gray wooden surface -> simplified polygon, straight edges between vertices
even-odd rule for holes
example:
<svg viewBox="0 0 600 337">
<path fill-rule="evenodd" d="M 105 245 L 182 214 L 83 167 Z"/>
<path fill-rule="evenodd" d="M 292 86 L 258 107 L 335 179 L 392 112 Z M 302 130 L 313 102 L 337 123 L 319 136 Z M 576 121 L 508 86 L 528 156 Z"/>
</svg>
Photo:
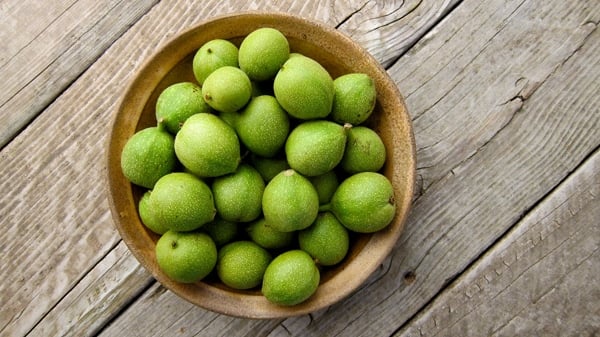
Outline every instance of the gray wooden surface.
<svg viewBox="0 0 600 337">
<path fill-rule="evenodd" d="M 571 1 L 546 0 L 344 1 L 225 1 L 7 0 L 0 2 L 0 172 L 0 304 L 0 336 L 560 336 L 600 336 L 600 84 L 600 2 L 593 0 Z M 418 150 L 418 187 L 406 228 L 392 253 L 378 271 L 353 295 L 326 309 L 304 316 L 280 320 L 247 320 L 220 315 L 195 307 L 161 287 L 137 262 L 120 239 L 110 216 L 104 183 L 104 154 L 110 122 L 125 84 L 148 57 L 180 31 L 216 15 L 247 10 L 286 11 L 325 22 L 354 38 L 382 63 L 405 96 L 413 122 Z"/>
</svg>

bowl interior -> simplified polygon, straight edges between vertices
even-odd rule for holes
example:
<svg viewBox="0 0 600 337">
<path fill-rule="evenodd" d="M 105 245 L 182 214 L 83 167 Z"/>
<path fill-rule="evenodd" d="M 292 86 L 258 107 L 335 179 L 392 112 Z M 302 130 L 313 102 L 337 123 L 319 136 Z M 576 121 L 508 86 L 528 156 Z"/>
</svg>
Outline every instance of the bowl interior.
<svg viewBox="0 0 600 337">
<path fill-rule="evenodd" d="M 267 318 L 286 317 L 308 313 L 332 304 L 343 298 L 360 286 L 390 252 L 402 231 L 412 198 L 415 173 L 415 149 L 411 123 L 403 100 L 394 83 L 375 59 L 354 42 L 334 29 L 325 25 L 282 13 L 259 13 L 255 12 L 223 16 L 198 25 L 175 38 L 148 60 L 126 89 L 114 119 L 107 152 L 108 164 L 107 168 L 109 200 L 116 226 L 124 241 L 137 259 L 164 286 L 185 299 L 207 309 L 234 316 L 253 318 Z M 183 284 L 172 281 L 161 272 L 155 260 L 154 249 L 158 236 L 145 228 L 139 219 L 136 204 L 144 191 L 128 182 L 120 170 L 120 154 L 126 142 L 136 130 L 156 125 L 154 110 L 156 100 L 161 91 L 169 85 L 181 81 L 195 81 L 192 70 L 193 55 L 202 44 L 216 38 L 228 39 L 239 45 L 244 36 L 261 27 L 271 27 L 279 29 L 288 38 L 292 52 L 298 52 L 317 60 L 329 71 L 333 78 L 349 72 L 364 72 L 374 78 L 378 94 L 375 110 L 367 124 L 379 133 L 387 149 L 387 160 L 382 172 L 393 182 L 397 204 L 397 213 L 392 223 L 382 231 L 367 235 L 353 235 L 351 249 L 344 261 L 336 267 L 323 270 L 320 288 L 309 300 L 292 307 L 284 307 L 271 304 L 261 295 L 259 290 L 245 291 L 232 290 L 222 285 L 211 277 L 194 284 Z"/>
</svg>

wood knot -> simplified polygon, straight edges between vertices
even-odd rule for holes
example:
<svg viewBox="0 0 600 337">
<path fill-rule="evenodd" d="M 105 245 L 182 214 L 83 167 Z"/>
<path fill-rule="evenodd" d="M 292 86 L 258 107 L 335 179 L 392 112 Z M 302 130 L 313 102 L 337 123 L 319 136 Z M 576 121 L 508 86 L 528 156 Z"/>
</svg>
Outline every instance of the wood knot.
<svg viewBox="0 0 600 337">
<path fill-rule="evenodd" d="M 416 278 L 416 274 L 412 271 L 408 271 L 404 274 L 403 279 L 404 277 L 404 283 L 407 285 L 409 285 L 415 282 Z"/>
<path fill-rule="evenodd" d="M 414 283 L 417 278 L 417 276 L 414 272 L 409 270 L 405 273 L 404 274 L 404 282 L 406 285 L 410 285 Z"/>
</svg>

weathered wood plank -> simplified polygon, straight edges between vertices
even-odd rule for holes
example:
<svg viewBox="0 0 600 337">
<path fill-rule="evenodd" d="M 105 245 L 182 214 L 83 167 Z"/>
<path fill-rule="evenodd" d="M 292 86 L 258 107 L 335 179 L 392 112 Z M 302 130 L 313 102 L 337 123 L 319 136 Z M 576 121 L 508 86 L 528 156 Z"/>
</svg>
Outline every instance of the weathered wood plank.
<svg viewBox="0 0 600 337">
<path fill-rule="evenodd" d="M 3 48 L 0 51 L 0 65 L 3 66 L 21 50 L 24 48 L 49 26 L 57 18 L 76 2 L 76 0 L 70 0 L 54 1 L 50 4 L 29 0 L 8 0 L 0 3 L 0 36 L 0 40 L 3 44 Z"/>
<path fill-rule="evenodd" d="M 591 336 L 600 332 L 600 281 L 598 273 L 600 269 L 600 200 L 600 151 L 596 153 L 588 160 L 501 240 L 480 260 L 458 279 L 421 314 L 408 324 L 397 336 L 504 336 L 526 335 L 563 336 Z"/>
<path fill-rule="evenodd" d="M 600 190 L 600 154 L 597 150 L 588 160 L 524 219 L 501 241 L 466 273 L 462 276 L 427 309 L 398 334 L 402 336 L 421 335 L 486 335 L 513 336 L 517 334 L 529 335 L 542 333 L 550 336 L 591 335 L 600 331 L 600 294 L 597 289 L 600 258 L 598 251 L 600 240 L 599 224 L 600 212 L 598 197 Z M 560 114 L 566 109 L 599 116 L 597 72 L 600 67 L 600 32 L 595 24 L 588 22 L 594 29 L 587 42 L 575 52 L 573 57 L 560 66 L 539 91 L 524 107 L 526 113 L 533 108 L 527 105 L 547 100 L 547 104 L 540 104 L 542 109 L 549 105 L 556 108 L 547 110 L 549 114 Z M 596 118 L 592 127 L 598 128 L 600 124 Z M 545 86 L 553 86 L 552 90 L 545 92 Z M 578 93 L 579 99 L 570 96 L 574 92 Z M 574 138 L 587 136 L 572 134 Z M 585 105 L 583 98 L 589 101 Z"/>
<path fill-rule="evenodd" d="M 87 273 L 85 277 L 73 287 L 57 305 L 52 308 L 27 336 L 92 336 L 100 329 L 104 327 L 105 322 L 109 320 L 115 315 L 144 289 L 151 285 L 154 281 L 147 271 L 141 267 L 137 261 L 130 253 L 125 244 L 122 241 L 112 250 L 92 269 Z"/>
<path fill-rule="evenodd" d="M 413 117 L 419 156 L 419 172 L 422 176 L 424 189 L 447 174 L 454 166 L 475 153 L 512 119 L 522 105 L 560 64 L 571 56 L 595 27 L 593 21 L 598 19 L 594 1 L 583 1 L 573 5 L 562 5 L 556 9 L 551 6 L 540 6 L 538 2 L 518 0 L 507 3 L 496 1 L 483 2 L 476 4 L 467 3 L 463 5 L 472 17 L 444 22 L 445 29 L 438 28 L 433 36 L 427 37 L 396 64 L 390 71 L 405 94 Z M 477 112 L 465 117 L 461 116 L 461 110 Z M 470 137 L 462 137 L 462 130 L 472 130 Z M 531 13 L 534 7 L 538 13 Z"/>
<path fill-rule="evenodd" d="M 4 280 L 0 285 L 0 302 L 4 304 L 0 317 L 0 333 L 11 336 L 20 336 L 26 333 L 76 284 L 78 280 L 110 251 L 119 240 L 111 220 L 102 182 L 103 154 L 99 142 L 105 136 L 106 111 L 98 108 L 106 98 L 98 98 L 98 91 L 81 91 L 70 99 L 83 101 L 81 105 L 62 105 L 58 101 L 55 114 L 43 114 L 25 133 L 25 137 L 36 137 L 40 143 L 30 143 L 21 138 L 10 143 L 0 154 L 1 177 L 0 188 L 6 195 L 0 201 L 0 211 L 3 228 L 0 238 L 2 246 L 0 278 Z M 104 81 L 110 74 L 97 76 L 98 81 Z M 103 85 L 98 87 L 99 93 L 108 89 Z M 80 116 L 76 121 L 71 118 L 75 115 Z"/>
<path fill-rule="evenodd" d="M 368 1 L 361 8 L 345 19 L 338 27 L 367 49 L 386 68 L 409 48 L 412 46 L 451 10 L 461 1 L 459 0 L 429 1 L 415 0 L 396 0 L 392 1 Z"/>
<path fill-rule="evenodd" d="M 4 148 L 0 154 L 1 178 L 0 188 L 6 195 L 0 201 L 0 216 L 5 231 L 0 236 L 2 244 L 2 270 L 0 274 L 4 281 L 0 287 L 0 302 L 4 304 L 0 317 L 0 333 L 14 336 L 24 335 L 76 284 L 78 280 L 111 250 L 119 240 L 109 215 L 103 184 L 103 148 L 109 112 L 118 93 L 108 91 L 109 78 L 114 77 L 111 72 L 118 69 L 108 62 L 93 76 L 89 77 L 79 91 L 55 104 L 35 123 L 19 137 Z M 113 4 L 108 7 L 103 6 L 111 3 L 85 4 L 69 6 L 58 19 L 54 19 L 47 29 L 36 35 L 41 42 L 57 33 L 50 32 L 70 27 L 84 34 L 76 35 L 84 39 L 113 34 L 117 28 L 123 29 L 144 12 L 141 1 L 136 8 L 129 8 L 131 2 Z M 98 48 L 93 53 L 100 54 L 106 40 L 102 38 L 89 40 L 85 48 Z M 15 110 L 2 115 L 13 116 L 28 108 L 30 102 L 23 96 L 21 105 Z M 63 50 L 66 60 L 83 56 L 77 45 L 74 50 Z M 72 18 L 80 16 L 97 25 L 92 27 L 71 27 L 81 21 Z M 52 79 L 39 82 L 46 86 L 53 86 Z M 127 73 L 131 69 L 121 64 L 121 71 Z M 42 57 L 46 49 L 41 48 L 32 52 L 40 52 Z M 12 120 L 8 117 L 3 126 L 10 124 Z M 37 43 L 26 44 L 22 51 Z M 92 13 L 100 17 L 91 20 Z M 5 77 L 4 85 L 11 82 Z M 84 5 L 87 9 L 77 7 Z"/>
<path fill-rule="evenodd" d="M 80 0 L 43 2 L 26 0 L 3 3 L 0 8 L 0 40 L 3 44 L 0 54 L 0 70 L 3 80 L 0 84 L 0 115 L 3 119 L 0 129 L 0 149 L 7 143 L 92 63 L 97 59 L 105 49 L 155 4 L 156 0 L 132 1 L 112 0 L 98 1 Z"/>
<path fill-rule="evenodd" d="M 103 150 L 110 113 L 114 110 L 119 91 L 145 58 L 176 33 L 199 21 L 221 13 L 237 10 L 288 10 L 335 25 L 365 6 L 361 3 L 347 2 L 340 4 L 318 2 L 249 2 L 242 6 L 237 2 L 206 2 L 202 7 L 183 1 L 161 3 L 119 40 L 32 123 L 0 152 L 1 179 L 0 188 L 9 198 L 0 199 L 0 213 L 5 229 L 0 237 L 2 243 L 1 270 L 0 301 L 5 304 L 0 315 L 0 333 L 13 336 L 21 336 L 27 333 L 43 335 L 47 333 L 83 335 L 91 334 L 116 312 L 134 294 L 145 287 L 150 278 L 132 265 L 130 253 L 110 252 L 119 240 L 110 219 L 102 185 Z M 28 113 L 46 105 L 54 99 L 30 94 L 42 92 L 57 78 L 69 78 L 69 84 L 79 73 L 70 73 L 68 67 L 84 69 L 81 59 L 94 61 L 92 55 L 99 55 L 111 41 L 102 39 L 103 34 L 116 33 L 107 26 L 118 25 L 126 14 L 116 15 L 118 6 L 127 6 L 119 2 L 107 12 L 97 11 L 98 7 L 110 8 L 104 3 L 95 3 L 82 11 L 83 1 L 64 4 L 61 10 L 49 11 L 51 18 L 40 19 L 41 27 L 27 38 L 32 40 L 6 51 L 15 54 L 7 58 L 8 62 L 15 62 L 30 70 L 30 86 L 13 94 L 14 114 Z M 231 327 L 225 331 L 237 331 L 237 324 L 247 325 L 250 332 L 256 328 L 250 322 L 233 323 L 216 319 L 214 325 Z M 58 27 L 69 27 L 71 35 L 55 35 Z M 17 60 L 33 53 L 34 66 Z M 90 311 L 79 312 L 91 303 L 104 303 Z M 22 70 L 4 64 L 5 68 L 15 72 L 12 76 Z M 78 20 L 79 16 L 94 23 L 87 25 Z M 3 3 L 3 9 L 12 10 L 12 3 Z M 133 8 L 130 14 L 140 15 L 139 8 Z M 50 58 L 43 58 L 45 50 L 52 52 Z M 9 103 L 3 103 L 2 109 L 7 109 Z M 89 322 L 90 326 L 81 326 L 82 322 Z M 385 17 L 378 21 L 383 26 Z"/>
<path fill-rule="evenodd" d="M 115 336 L 125 331 L 131 331 L 131 337 L 144 336 L 209 336 L 213 337 L 240 336 L 264 336 L 276 326 L 279 321 L 273 320 L 252 320 L 230 317 L 204 310 L 183 300 L 156 283 L 141 297 L 104 330 L 98 336 Z"/>
</svg>

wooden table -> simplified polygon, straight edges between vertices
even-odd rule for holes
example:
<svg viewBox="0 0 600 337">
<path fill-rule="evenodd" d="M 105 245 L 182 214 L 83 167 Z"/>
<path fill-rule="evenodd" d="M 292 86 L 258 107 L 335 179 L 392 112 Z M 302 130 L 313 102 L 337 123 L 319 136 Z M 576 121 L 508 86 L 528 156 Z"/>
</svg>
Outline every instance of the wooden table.
<svg viewBox="0 0 600 337">
<path fill-rule="evenodd" d="M 5 0 L 0 3 L 0 147 L 0 219 L 2 227 L 0 234 L 0 336 L 534 336 L 600 336 L 600 28 L 600 1 L 527 0 L 292 1 L 231 1 Z M 412 117 L 418 151 L 418 183 L 413 206 L 405 230 L 389 258 L 361 289 L 338 304 L 309 315 L 281 320 L 247 320 L 220 315 L 191 305 L 158 284 L 135 260 L 119 237 L 110 215 L 105 188 L 105 144 L 121 91 L 144 60 L 177 33 L 219 14 L 256 9 L 292 12 L 336 27 L 363 45 L 383 64 L 405 97 Z"/>
</svg>

